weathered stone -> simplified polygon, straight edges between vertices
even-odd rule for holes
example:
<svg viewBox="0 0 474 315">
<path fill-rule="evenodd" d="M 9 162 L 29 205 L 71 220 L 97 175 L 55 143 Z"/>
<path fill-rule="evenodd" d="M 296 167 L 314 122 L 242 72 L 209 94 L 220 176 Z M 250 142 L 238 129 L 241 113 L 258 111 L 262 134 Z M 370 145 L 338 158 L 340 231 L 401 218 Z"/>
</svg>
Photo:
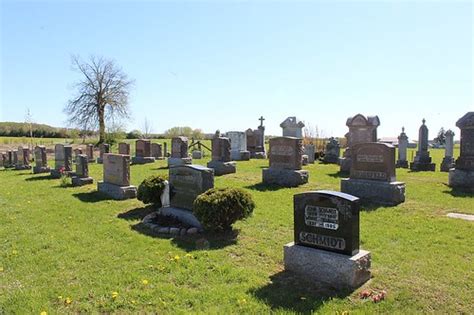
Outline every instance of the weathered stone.
<svg viewBox="0 0 474 315">
<path fill-rule="evenodd" d="M 201 151 L 196 150 L 192 151 L 192 159 L 202 159 L 203 156 L 202 151 Z"/>
<path fill-rule="evenodd" d="M 425 123 L 425 119 L 422 120 L 422 125 L 419 130 L 419 134 L 418 149 L 415 156 L 414 161 L 410 165 L 410 169 L 413 171 L 435 171 L 435 163 L 431 163 L 432 160 L 429 154 L 428 147 L 428 129 Z"/>
<path fill-rule="evenodd" d="M 158 233 L 163 234 L 169 234 L 170 230 L 170 228 L 168 227 L 161 227 L 158 229 Z"/>
<path fill-rule="evenodd" d="M 340 153 L 340 146 L 338 140 L 333 137 L 331 137 L 326 145 L 325 152 L 323 160 L 324 163 L 328 163 L 337 164 L 339 163 Z"/>
<path fill-rule="evenodd" d="M 193 203 L 197 196 L 209 189 L 214 187 L 214 173 L 212 169 L 198 165 L 186 165 L 182 166 L 178 166 L 170 168 L 169 173 L 169 180 L 171 188 L 171 194 L 170 202 L 171 206 L 191 210 L 193 209 Z"/>
<path fill-rule="evenodd" d="M 169 232 L 170 234 L 175 236 L 180 234 L 180 228 L 172 227 L 171 226 Z"/>
<path fill-rule="evenodd" d="M 140 139 L 136 141 L 136 148 L 135 155 L 132 159 L 132 164 L 142 164 L 153 163 L 155 162 L 155 158 L 151 156 L 151 140 Z"/>
<path fill-rule="evenodd" d="M 185 137 L 176 137 L 172 139 L 171 152 L 171 156 L 167 162 L 169 168 L 177 166 L 187 165 L 192 163 L 192 159 L 188 155 L 188 139 Z"/>
<path fill-rule="evenodd" d="M 197 230 L 202 229 L 202 225 L 194 215 L 193 212 L 192 212 L 187 209 L 172 207 L 163 207 L 158 210 L 161 215 L 170 216 L 168 215 L 173 216 L 175 217 L 185 224 L 191 226 Z M 192 234 L 189 231 L 188 229 L 188 233 L 188 234 Z"/>
<path fill-rule="evenodd" d="M 303 133 L 302 131 L 305 125 L 302 121 L 297 118 L 293 116 L 294 117 L 289 117 L 284 120 L 280 125 L 282 129 L 282 136 L 284 137 L 288 137 L 303 138 Z"/>
<path fill-rule="evenodd" d="M 363 143 L 352 146 L 351 151 L 352 163 L 350 173 L 350 178 L 341 180 L 341 191 L 358 197 L 365 201 L 387 205 L 396 205 L 405 201 L 405 183 L 396 181 L 395 170 L 395 150 L 393 146 L 382 143 Z"/>
<path fill-rule="evenodd" d="M 250 153 L 250 158 L 262 159 L 266 158 L 265 139 L 265 128 L 263 125 L 263 121 L 265 120 L 262 115 L 259 120 L 261 121 L 260 126 L 255 130 L 250 129 L 246 130 L 246 135 L 247 149 Z"/>
<path fill-rule="evenodd" d="M 72 146 L 65 146 L 61 144 L 55 144 L 55 168 L 51 170 L 51 176 L 54 178 L 59 178 L 63 175 L 68 176 L 72 175 Z"/>
<path fill-rule="evenodd" d="M 93 178 L 89 177 L 88 164 L 88 156 L 86 155 L 81 154 L 76 157 L 76 169 L 75 176 L 72 177 L 72 184 L 74 187 L 77 186 L 81 186 L 94 183 L 93 182 Z"/>
<path fill-rule="evenodd" d="M 245 132 L 231 131 L 230 131 L 226 133 L 226 134 L 230 141 L 231 145 L 231 159 L 237 161 L 241 161 L 249 160 L 250 158 L 250 153 L 247 149 L 247 137 Z"/>
<path fill-rule="evenodd" d="M 137 194 L 137 188 L 130 185 L 130 156 L 126 155 L 112 154 L 107 153 L 103 155 L 103 175 L 104 177 L 103 182 L 98 181 L 98 191 L 105 193 L 114 199 L 124 199 L 135 198 Z"/>
<path fill-rule="evenodd" d="M 305 145 L 305 155 L 307 155 L 308 159 L 308 163 L 314 164 L 315 162 L 315 146 L 312 144 L 309 144 Z"/>
<path fill-rule="evenodd" d="M 377 142 L 377 128 L 380 124 L 379 116 L 368 116 L 366 117 L 360 114 L 348 118 L 345 125 L 349 127 L 349 132 L 345 136 L 347 140 L 347 148 L 344 153 L 342 159 L 341 157 L 339 161 L 340 167 L 340 171 L 346 173 L 350 171 L 352 161 L 351 158 L 351 148 L 352 146 L 360 143 Z"/>
<path fill-rule="evenodd" d="M 305 166 L 309 164 L 309 159 L 307 155 L 302 155 L 302 165 Z"/>
<path fill-rule="evenodd" d="M 445 155 L 443 159 L 440 167 L 440 171 L 443 172 L 449 172 L 449 170 L 455 166 L 455 161 L 453 156 L 454 144 L 454 132 L 450 130 L 448 130 L 445 134 Z"/>
<path fill-rule="evenodd" d="M 198 232 L 198 228 L 194 227 L 193 228 L 189 228 L 187 231 L 187 234 L 191 235 L 199 233 Z"/>
<path fill-rule="evenodd" d="M 163 159 L 162 145 L 157 143 L 152 143 L 151 146 L 151 154 L 154 158 L 159 160 Z"/>
<path fill-rule="evenodd" d="M 104 154 L 110 153 L 110 148 L 109 144 L 103 143 L 99 145 L 99 157 L 97 159 L 97 163 L 102 164 L 103 162 L 103 158 Z"/>
<path fill-rule="evenodd" d="M 307 170 L 292 170 L 276 168 L 271 168 L 263 169 L 262 173 L 263 179 L 263 183 L 270 185 L 276 185 L 286 187 L 296 187 L 303 184 L 308 183 L 309 173 Z"/>
<path fill-rule="evenodd" d="M 18 170 L 22 170 L 31 169 L 30 162 L 30 152 L 29 148 L 21 147 L 21 145 L 18 149 L 17 158 L 18 160 L 16 166 L 15 164 L 15 169 Z"/>
<path fill-rule="evenodd" d="M 405 133 L 405 129 L 406 128 L 402 127 L 402 132 L 398 137 L 398 159 L 396 163 L 396 167 L 399 168 L 408 168 L 407 154 L 408 142 L 408 138 L 406 134 Z"/>
<path fill-rule="evenodd" d="M 207 163 L 207 167 L 214 169 L 214 175 L 219 176 L 236 172 L 236 162 L 231 162 L 231 154 L 230 147 L 231 149 L 230 141 L 228 138 L 217 136 L 212 139 L 212 160 Z"/>
<path fill-rule="evenodd" d="M 131 150 L 130 148 L 130 144 L 122 142 L 118 144 L 118 154 L 125 155 L 130 155 Z"/>
<path fill-rule="evenodd" d="M 355 256 L 349 256 L 317 249 L 296 245 L 292 242 L 284 246 L 284 262 L 285 270 L 292 272 L 304 279 L 310 282 L 320 283 L 329 287 L 341 290 L 352 290 L 357 288 L 370 279 L 371 256 L 369 251 L 361 250 Z"/>
<path fill-rule="evenodd" d="M 88 144 L 87 146 L 86 153 L 88 157 L 88 162 L 91 163 L 95 162 L 94 155 L 94 145 L 92 144 Z"/>
</svg>

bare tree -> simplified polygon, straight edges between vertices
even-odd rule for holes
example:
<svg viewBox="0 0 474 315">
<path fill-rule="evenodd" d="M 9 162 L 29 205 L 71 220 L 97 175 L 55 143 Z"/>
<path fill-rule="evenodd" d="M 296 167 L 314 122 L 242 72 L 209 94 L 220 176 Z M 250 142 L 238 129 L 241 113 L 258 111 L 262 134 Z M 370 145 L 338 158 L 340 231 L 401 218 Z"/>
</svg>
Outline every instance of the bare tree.
<svg viewBox="0 0 474 315">
<path fill-rule="evenodd" d="M 148 139 L 150 136 L 152 132 L 152 127 L 150 122 L 147 117 L 146 119 L 145 117 L 143 128 L 143 134 L 146 139 Z"/>
<path fill-rule="evenodd" d="M 129 95 L 129 91 L 133 83 L 114 61 L 99 57 L 90 57 L 89 62 L 82 62 L 77 56 L 73 56 L 72 59 L 73 68 L 84 76 L 83 79 L 76 83 L 77 95 L 67 103 L 65 111 L 69 117 L 69 122 L 79 127 L 84 130 L 90 130 L 99 127 L 99 143 L 105 142 L 105 127 L 106 121 L 110 121 L 114 122 L 115 119 L 127 119 L 130 117 L 128 103 Z"/>
</svg>

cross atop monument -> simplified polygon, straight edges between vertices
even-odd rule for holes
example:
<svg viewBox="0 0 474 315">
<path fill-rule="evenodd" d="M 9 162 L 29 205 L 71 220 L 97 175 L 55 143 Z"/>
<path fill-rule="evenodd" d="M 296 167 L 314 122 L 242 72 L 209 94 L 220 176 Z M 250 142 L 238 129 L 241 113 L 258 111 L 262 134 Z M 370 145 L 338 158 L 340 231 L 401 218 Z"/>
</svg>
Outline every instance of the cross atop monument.
<svg viewBox="0 0 474 315">
<path fill-rule="evenodd" d="M 422 124 L 423 122 L 423 126 L 424 125 L 426 121 L 423 117 Z"/>
<path fill-rule="evenodd" d="M 263 127 L 263 122 L 265 119 L 265 117 L 264 119 L 262 115 L 259 119 L 261 123 L 260 126 Z"/>
</svg>

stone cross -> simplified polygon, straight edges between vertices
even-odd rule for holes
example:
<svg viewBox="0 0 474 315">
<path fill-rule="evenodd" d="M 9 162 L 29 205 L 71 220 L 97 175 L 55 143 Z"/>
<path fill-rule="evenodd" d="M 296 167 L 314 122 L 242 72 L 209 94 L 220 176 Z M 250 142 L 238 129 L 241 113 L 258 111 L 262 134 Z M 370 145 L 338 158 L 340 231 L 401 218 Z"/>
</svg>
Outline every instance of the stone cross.
<svg viewBox="0 0 474 315">
<path fill-rule="evenodd" d="M 262 116 L 259 118 L 260 122 L 260 127 L 263 127 L 263 121 L 266 119 Z"/>
</svg>

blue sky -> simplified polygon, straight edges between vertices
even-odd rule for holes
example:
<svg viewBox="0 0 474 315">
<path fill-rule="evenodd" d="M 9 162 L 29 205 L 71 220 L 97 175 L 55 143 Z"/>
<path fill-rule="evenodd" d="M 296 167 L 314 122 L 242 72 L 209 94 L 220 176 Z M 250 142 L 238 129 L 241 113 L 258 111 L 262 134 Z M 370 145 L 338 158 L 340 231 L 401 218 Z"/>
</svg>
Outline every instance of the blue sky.
<svg viewBox="0 0 474 315">
<path fill-rule="evenodd" d="M 324 136 L 341 136 L 346 133 L 345 118 L 358 113 L 380 116 L 379 136 L 396 136 L 403 125 L 411 139 L 416 139 L 421 119 L 426 117 L 431 139 L 441 126 L 454 129 L 459 134 L 454 122 L 466 112 L 474 110 L 473 61 L 473 4 L 469 1 L 371 1 L 255 2 L 135 1 L 40 1 L 28 2 L 1 0 L 1 62 L 0 121 L 24 121 L 26 109 L 30 108 L 34 121 L 62 127 L 67 121 L 62 109 L 73 94 L 72 85 L 80 76 L 71 70 L 71 55 L 76 54 L 86 58 L 92 54 L 114 59 L 135 82 L 130 101 L 133 119 L 126 124 L 128 129 L 143 129 L 145 117 L 152 123 L 154 132 L 161 132 L 173 126 L 189 126 L 209 132 L 247 129 L 258 125 L 260 116 L 264 115 L 268 134 L 281 134 L 279 124 L 288 116 L 296 116 L 321 130 Z"/>
</svg>

